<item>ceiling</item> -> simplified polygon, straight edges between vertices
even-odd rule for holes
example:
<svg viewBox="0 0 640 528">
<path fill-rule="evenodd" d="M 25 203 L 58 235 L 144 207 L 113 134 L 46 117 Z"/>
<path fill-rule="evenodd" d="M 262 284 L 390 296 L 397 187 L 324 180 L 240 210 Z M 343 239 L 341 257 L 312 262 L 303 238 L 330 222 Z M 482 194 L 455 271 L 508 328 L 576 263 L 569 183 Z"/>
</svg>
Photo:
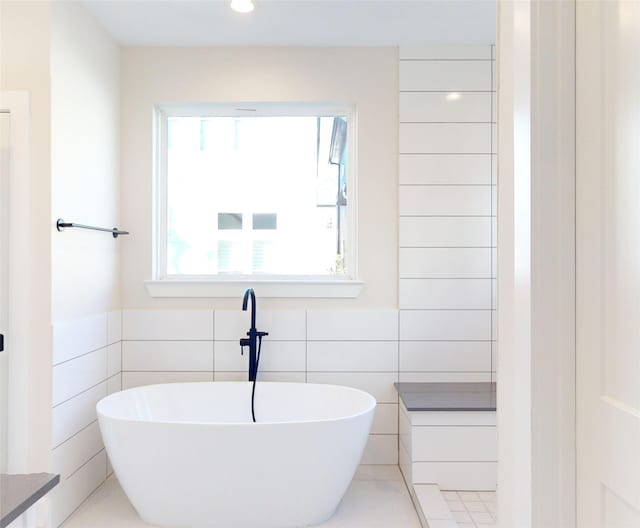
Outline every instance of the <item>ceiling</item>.
<svg viewBox="0 0 640 528">
<path fill-rule="evenodd" d="M 119 44 L 134 46 L 423 46 L 438 44 L 489 44 L 495 42 L 496 24 L 496 0 L 254 0 L 256 7 L 253 13 L 241 14 L 231 11 L 228 0 L 81 0 Z"/>
</svg>

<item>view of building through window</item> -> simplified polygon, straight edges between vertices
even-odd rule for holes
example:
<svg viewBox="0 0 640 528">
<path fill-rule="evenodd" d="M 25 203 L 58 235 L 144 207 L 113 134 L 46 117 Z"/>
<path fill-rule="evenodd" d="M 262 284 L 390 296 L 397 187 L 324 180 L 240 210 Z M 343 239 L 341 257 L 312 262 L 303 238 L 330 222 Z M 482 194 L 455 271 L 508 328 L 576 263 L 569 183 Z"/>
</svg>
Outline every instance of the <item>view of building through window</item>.
<svg viewBox="0 0 640 528">
<path fill-rule="evenodd" d="M 281 275 L 342 275 L 346 274 L 347 228 L 347 118 L 343 116 L 241 116 L 237 117 L 167 117 L 167 275 L 258 274 Z"/>
</svg>

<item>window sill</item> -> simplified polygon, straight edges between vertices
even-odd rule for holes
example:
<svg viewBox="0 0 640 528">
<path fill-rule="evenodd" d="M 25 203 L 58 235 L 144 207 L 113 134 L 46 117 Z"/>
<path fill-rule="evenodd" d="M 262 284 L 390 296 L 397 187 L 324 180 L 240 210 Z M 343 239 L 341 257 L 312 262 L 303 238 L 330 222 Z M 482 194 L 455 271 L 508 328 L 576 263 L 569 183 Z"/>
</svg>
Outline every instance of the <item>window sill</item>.
<svg viewBox="0 0 640 528">
<path fill-rule="evenodd" d="M 364 285 L 363 281 L 349 280 L 307 280 L 303 279 L 281 280 L 258 279 L 252 280 L 181 280 L 170 279 L 166 280 L 148 280 L 144 282 L 148 293 L 151 297 L 166 298 L 230 298 L 241 297 L 247 288 L 251 287 L 256 290 L 256 294 L 263 298 L 355 298 L 359 296 Z"/>
</svg>

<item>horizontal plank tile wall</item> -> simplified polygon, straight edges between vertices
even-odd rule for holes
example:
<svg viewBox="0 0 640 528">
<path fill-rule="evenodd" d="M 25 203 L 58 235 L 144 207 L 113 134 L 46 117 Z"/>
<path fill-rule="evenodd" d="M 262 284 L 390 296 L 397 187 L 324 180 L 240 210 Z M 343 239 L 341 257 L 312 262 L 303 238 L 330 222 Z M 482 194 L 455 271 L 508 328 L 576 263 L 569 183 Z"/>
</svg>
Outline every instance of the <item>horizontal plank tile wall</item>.
<svg viewBox="0 0 640 528">
<path fill-rule="evenodd" d="M 95 407 L 99 400 L 109 394 L 121 390 L 121 366 L 122 362 L 121 335 L 122 315 L 120 311 L 107 312 L 54 324 L 53 332 L 52 429 L 52 470 L 61 475 L 61 482 L 52 492 L 53 526 L 60 526 L 105 479 L 111 473 L 98 425 Z"/>
<path fill-rule="evenodd" d="M 490 381 L 494 378 L 496 253 L 496 118 L 494 45 L 400 49 L 399 78 L 399 217 L 399 381 Z"/>
<path fill-rule="evenodd" d="M 340 384 L 362 389 L 371 393 L 378 401 L 370 438 L 362 462 L 377 464 L 396 464 L 398 459 L 398 399 L 393 384 L 398 381 L 399 328 L 397 310 L 259 310 L 256 327 L 270 333 L 263 341 L 259 370 L 259 380 Z M 249 314 L 240 310 L 177 310 L 125 310 L 123 314 L 122 369 L 123 388 L 156 383 L 188 381 L 234 381 L 247 379 L 248 354 L 240 355 L 239 339 L 245 336 L 249 326 Z"/>
</svg>

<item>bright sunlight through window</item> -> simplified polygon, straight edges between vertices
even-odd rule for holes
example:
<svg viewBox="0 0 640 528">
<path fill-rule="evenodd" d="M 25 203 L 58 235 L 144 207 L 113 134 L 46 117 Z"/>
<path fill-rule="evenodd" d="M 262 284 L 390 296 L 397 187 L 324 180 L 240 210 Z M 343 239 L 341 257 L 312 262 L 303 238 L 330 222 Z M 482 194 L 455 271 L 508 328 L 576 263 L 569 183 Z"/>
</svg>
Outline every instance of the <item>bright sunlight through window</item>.
<svg viewBox="0 0 640 528">
<path fill-rule="evenodd" d="M 352 240 L 352 223 L 347 207 L 351 200 L 350 166 L 349 162 L 350 108 L 340 112 L 320 113 L 310 105 L 271 104 L 265 114 L 258 105 L 241 109 L 216 107 L 217 112 L 195 105 L 186 112 L 168 112 L 161 121 L 161 165 L 165 176 L 160 178 L 163 225 L 159 232 L 164 241 L 161 256 L 165 276 L 222 276 L 235 277 L 260 275 L 276 277 L 352 277 L 350 247 Z"/>
</svg>

